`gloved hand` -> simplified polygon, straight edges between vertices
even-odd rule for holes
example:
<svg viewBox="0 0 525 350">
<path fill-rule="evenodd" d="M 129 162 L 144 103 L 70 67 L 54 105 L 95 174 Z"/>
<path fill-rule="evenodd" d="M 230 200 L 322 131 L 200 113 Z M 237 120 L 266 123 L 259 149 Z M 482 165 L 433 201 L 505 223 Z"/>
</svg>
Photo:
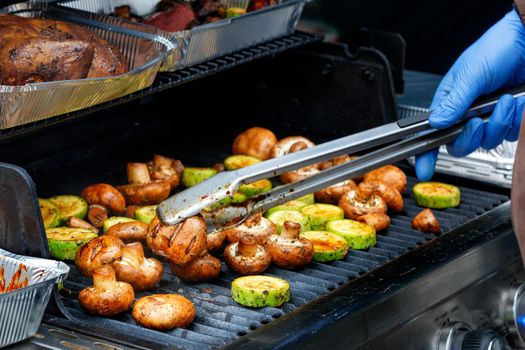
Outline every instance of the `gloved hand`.
<svg viewBox="0 0 525 350">
<path fill-rule="evenodd" d="M 479 39 L 462 54 L 445 76 L 438 87 L 430 108 L 432 113 L 429 119 L 430 125 L 434 128 L 445 128 L 452 125 L 460 120 L 471 105 L 478 97 L 495 91 L 504 87 L 511 87 L 525 82 L 525 29 L 517 13 L 513 10 L 491 28 Z M 453 143 L 447 145 L 447 149 L 450 154 L 459 157 L 465 156 L 480 147 L 487 149 L 493 148 L 500 144 L 503 140 L 516 141 L 518 137 L 522 114 L 525 106 L 525 98 L 514 99 L 509 95 L 505 95 L 499 100 L 489 121 L 485 125 L 480 118 L 474 118 L 468 121 L 463 131 Z M 418 178 L 423 181 L 427 181 L 433 176 L 438 153 L 438 149 L 416 156 L 416 173 Z"/>
</svg>

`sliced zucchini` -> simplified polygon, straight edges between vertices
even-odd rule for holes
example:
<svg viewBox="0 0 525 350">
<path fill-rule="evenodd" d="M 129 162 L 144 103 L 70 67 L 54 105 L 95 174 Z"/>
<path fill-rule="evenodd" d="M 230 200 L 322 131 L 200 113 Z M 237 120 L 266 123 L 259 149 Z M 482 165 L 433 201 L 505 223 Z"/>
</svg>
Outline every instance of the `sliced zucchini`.
<svg viewBox="0 0 525 350">
<path fill-rule="evenodd" d="M 122 222 L 132 222 L 137 221 L 137 220 L 127 217 L 113 216 L 115 217 L 111 217 L 105 220 L 103 224 L 103 231 L 105 234 L 110 227 Z"/>
<path fill-rule="evenodd" d="M 250 198 L 271 190 L 272 189 L 272 185 L 271 181 L 267 179 L 263 179 L 249 184 L 244 184 L 240 186 L 238 191 L 243 194 Z"/>
<path fill-rule="evenodd" d="M 218 202 L 209 207 L 204 209 L 205 211 L 209 212 L 228 206 L 232 204 L 240 204 L 245 202 L 248 198 L 243 194 L 239 192 L 235 192 L 233 196 L 226 197 L 222 199 Z"/>
<path fill-rule="evenodd" d="M 233 281 L 231 287 L 231 295 L 234 301 L 244 306 L 251 307 L 263 307 L 267 306 L 272 307 L 278 307 L 290 300 L 290 287 L 288 282 L 282 279 L 268 276 L 258 275 L 248 276 L 238 278 Z"/>
<path fill-rule="evenodd" d="M 460 203 L 460 189 L 455 186 L 438 182 L 420 182 L 413 187 L 413 191 L 414 197 L 418 205 L 424 207 L 434 209 L 443 209 L 453 207 L 457 207 Z"/>
<path fill-rule="evenodd" d="M 376 244 L 376 232 L 373 227 L 361 222 L 347 219 L 337 220 L 327 223 L 327 231 L 331 232 L 340 236 L 346 240 L 350 248 L 355 249 L 366 249 Z"/>
<path fill-rule="evenodd" d="M 70 217 L 76 217 L 82 219 L 86 216 L 88 209 L 88 205 L 86 201 L 82 198 L 78 196 L 72 195 L 60 195 L 49 198 L 59 209 L 61 214 L 62 220 L 66 220 Z"/>
<path fill-rule="evenodd" d="M 313 260 L 323 262 L 338 260 L 342 259 L 346 256 L 349 247 L 345 239 L 335 234 L 324 231 L 308 231 L 300 234 L 301 237 L 311 241 L 314 247 Z"/>
<path fill-rule="evenodd" d="M 261 162 L 261 160 L 255 157 L 244 155 L 233 155 L 228 157 L 224 160 L 224 164 L 227 170 L 235 170 L 253 165 Z"/>
<path fill-rule="evenodd" d="M 146 206 L 139 208 L 135 211 L 135 218 L 140 221 L 144 223 L 148 224 L 155 218 L 157 206 L 156 205 L 152 205 L 150 206 Z"/>
<path fill-rule="evenodd" d="M 306 204 L 307 205 L 314 204 L 315 202 L 315 197 L 314 193 L 312 193 L 307 195 L 306 195 L 297 199 L 297 201 L 300 201 Z"/>
<path fill-rule="evenodd" d="M 78 250 L 84 244 L 97 237 L 97 234 L 88 229 L 59 227 L 61 228 L 54 228 L 46 230 L 46 233 L 48 241 L 49 251 L 54 258 L 61 260 L 74 260 Z"/>
<path fill-rule="evenodd" d="M 231 203 L 236 204 L 244 203 L 248 198 L 249 197 L 245 194 L 240 192 L 235 192 L 233 196 L 231 198 Z"/>
<path fill-rule="evenodd" d="M 47 199 L 39 198 L 38 200 L 41 213 L 45 229 L 56 227 L 60 225 L 61 221 L 61 215 L 60 210 L 57 205 L 56 205 L 51 201 Z"/>
<path fill-rule="evenodd" d="M 293 200 L 280 205 L 279 205 L 270 209 L 266 212 L 266 217 L 270 216 L 273 213 L 278 211 L 285 210 L 300 211 L 303 207 L 307 205 L 303 201 L 297 200 Z"/>
<path fill-rule="evenodd" d="M 316 230 L 325 231 L 327 223 L 334 220 L 343 219 L 344 217 L 344 211 L 339 207 L 334 205 L 326 204 L 313 204 L 305 206 L 301 209 L 301 212 L 308 217 L 311 230 Z"/>
<path fill-rule="evenodd" d="M 217 170 L 210 168 L 204 168 L 186 167 L 183 172 L 182 181 L 183 185 L 187 187 L 191 187 L 217 174 Z"/>
<path fill-rule="evenodd" d="M 282 227 L 285 221 L 289 221 L 296 222 L 301 224 L 301 231 L 306 231 L 310 230 L 309 225 L 308 217 L 303 214 L 299 211 L 293 210 L 281 210 L 271 213 L 267 218 L 275 224 L 276 224 L 279 235 L 281 233 Z"/>
<path fill-rule="evenodd" d="M 240 16 L 246 14 L 246 10 L 243 8 L 233 7 L 226 9 L 226 18 L 230 18 Z"/>
</svg>

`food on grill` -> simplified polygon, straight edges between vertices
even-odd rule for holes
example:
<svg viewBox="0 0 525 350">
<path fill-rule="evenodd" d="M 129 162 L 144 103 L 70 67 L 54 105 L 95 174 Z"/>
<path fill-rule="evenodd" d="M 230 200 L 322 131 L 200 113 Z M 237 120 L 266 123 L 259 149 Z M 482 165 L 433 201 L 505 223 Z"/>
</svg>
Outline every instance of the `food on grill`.
<svg viewBox="0 0 525 350">
<path fill-rule="evenodd" d="M 151 162 L 146 163 L 149 171 L 150 176 L 152 180 L 162 180 L 166 181 L 170 184 L 171 190 L 175 189 L 180 184 L 183 171 L 184 167 L 180 161 L 175 159 L 156 154 L 155 154 Z"/>
<path fill-rule="evenodd" d="M 95 204 L 91 204 L 93 205 L 90 205 L 87 214 L 87 218 L 90 223 L 94 226 L 100 229 L 103 225 L 105 220 L 108 218 L 109 214 L 107 209 L 103 206 Z"/>
<path fill-rule="evenodd" d="M 304 137 L 300 136 L 289 136 L 291 137 L 286 137 L 278 141 L 273 148 L 271 152 L 271 158 L 275 158 L 283 156 L 287 154 L 292 153 L 297 151 L 315 146 L 315 144 L 310 140 Z"/>
<path fill-rule="evenodd" d="M 238 191 L 243 194 L 249 198 L 254 197 L 263 193 L 270 191 L 272 188 L 272 184 L 270 180 L 264 179 L 248 184 L 243 184 L 239 187 Z"/>
<path fill-rule="evenodd" d="M 288 282 L 282 279 L 268 276 L 256 275 L 258 276 L 246 276 L 235 279 L 232 283 L 231 288 L 231 295 L 233 300 L 238 304 L 249 307 L 279 307 L 290 300 L 290 287 Z"/>
<path fill-rule="evenodd" d="M 142 222 L 138 221 L 130 221 L 128 222 L 120 222 L 113 225 L 104 233 L 107 235 L 114 236 L 120 238 L 123 242 L 127 243 L 138 242 L 145 242 L 148 229 L 148 225 Z"/>
<path fill-rule="evenodd" d="M 122 5 L 124 6 L 119 6 L 115 7 L 114 12 L 114 16 L 120 18 L 128 20 L 134 22 L 140 22 L 144 21 L 142 17 L 133 15 L 131 11 L 131 7 L 128 5 Z"/>
<path fill-rule="evenodd" d="M 210 252 L 214 252 L 220 250 L 223 246 L 224 242 L 226 238 L 226 234 L 225 231 L 218 231 L 220 232 L 208 233 L 206 237 L 207 241 L 207 251 Z"/>
<path fill-rule="evenodd" d="M 407 181 L 406 176 L 402 170 L 396 166 L 392 165 L 387 165 L 369 172 L 364 175 L 364 181 L 367 182 L 376 180 L 381 181 L 388 184 L 397 189 L 400 193 L 404 192 L 407 186 Z"/>
<path fill-rule="evenodd" d="M 376 232 L 373 227 L 361 222 L 345 219 L 328 222 L 327 226 L 327 230 L 345 239 L 351 249 L 366 249 L 376 244 Z"/>
<path fill-rule="evenodd" d="M 235 155 L 227 157 L 224 161 L 224 166 L 225 166 L 227 170 L 235 170 L 250 166 L 261 162 L 261 160 L 257 158 L 251 156 L 243 155 Z"/>
<path fill-rule="evenodd" d="M 312 260 L 314 248 L 312 242 L 304 238 L 300 237 L 301 226 L 297 223 L 288 221 L 284 223 L 281 235 L 271 235 L 268 246 L 268 251 L 270 254 L 272 263 L 280 267 L 288 269 L 295 269 L 309 264 Z"/>
<path fill-rule="evenodd" d="M 121 258 L 122 253 L 121 249 L 124 244 L 119 238 L 113 236 L 104 235 L 89 241 L 79 249 L 75 258 L 75 264 L 79 272 L 84 275 L 90 277 L 93 275 L 93 271 L 105 265 L 110 265 L 115 261 Z"/>
<path fill-rule="evenodd" d="M 90 185 L 84 189 L 81 193 L 81 197 L 87 201 L 87 203 L 91 205 L 94 204 L 100 205 L 106 208 L 110 211 L 117 213 L 123 213 L 126 208 L 126 202 L 122 194 L 114 187 L 108 184 L 102 183 Z"/>
<path fill-rule="evenodd" d="M 248 129 L 237 136 L 232 147 L 232 153 L 235 155 L 246 155 L 255 157 L 261 160 L 268 160 L 271 156 L 272 150 L 277 143 L 277 139 L 273 132 L 267 129 L 259 127 L 254 127 L 249 129 Z"/>
<path fill-rule="evenodd" d="M 152 249 L 155 254 L 165 257 L 174 263 L 179 265 L 183 265 L 188 263 L 201 255 L 206 249 L 207 242 L 206 238 L 207 232 L 207 226 L 202 216 L 198 215 L 189 218 L 176 225 L 168 226 L 161 223 L 156 216 L 148 226 L 147 241 L 148 246 Z"/>
<path fill-rule="evenodd" d="M 346 217 L 352 219 L 357 219 L 357 217 L 362 216 L 368 214 L 386 214 L 387 210 L 387 206 L 383 199 L 376 195 L 371 195 L 368 197 L 361 197 L 356 190 L 351 190 L 342 196 L 338 204 L 344 211 Z"/>
<path fill-rule="evenodd" d="M 236 17 L 241 15 L 246 14 L 246 10 L 243 8 L 231 7 L 233 8 L 228 8 L 226 11 L 226 18 Z"/>
<path fill-rule="evenodd" d="M 413 191 L 414 197 L 418 205 L 424 207 L 434 209 L 443 209 L 453 207 L 457 207 L 460 203 L 460 191 L 458 187 L 440 182 L 420 182 L 413 187 Z"/>
<path fill-rule="evenodd" d="M 260 214 L 255 214 L 247 218 L 241 225 L 222 231 L 224 232 L 229 243 L 235 243 L 239 241 L 243 236 L 249 235 L 255 237 L 258 242 L 263 245 L 267 245 L 269 237 L 278 233 L 276 225 L 271 221 Z"/>
<path fill-rule="evenodd" d="M 307 205 L 309 205 L 303 201 L 299 200 L 293 200 L 269 209 L 266 213 L 267 218 L 269 216 L 273 213 L 278 211 L 285 210 L 300 211 L 300 209 Z"/>
<path fill-rule="evenodd" d="M 39 198 L 38 200 L 41 214 L 43 221 L 45 229 L 56 227 L 60 225 L 61 221 L 61 214 L 59 209 L 54 203 L 47 199 Z"/>
<path fill-rule="evenodd" d="M 315 202 L 315 197 L 313 193 L 310 193 L 310 194 L 303 196 L 295 200 L 303 202 L 307 205 L 316 203 Z"/>
<path fill-rule="evenodd" d="M 72 216 L 67 219 L 66 226 L 70 228 L 77 228 L 88 229 L 98 234 L 99 230 L 99 229 L 82 219 Z"/>
<path fill-rule="evenodd" d="M 149 171 L 147 164 L 143 163 L 127 163 L 127 175 L 129 184 L 127 185 L 118 186 L 117 189 L 121 192 L 125 199 L 127 204 L 138 205 L 147 205 L 158 204 L 169 196 L 171 189 L 171 185 L 169 181 L 165 180 L 152 180 Z"/>
<path fill-rule="evenodd" d="M 317 166 L 318 165 L 311 165 L 313 166 L 309 166 L 293 171 L 287 172 L 281 175 L 280 178 L 281 182 L 285 184 L 294 183 L 315 175 L 319 173 L 320 171 Z"/>
<path fill-rule="evenodd" d="M 300 237 L 308 240 L 312 242 L 314 249 L 313 256 L 313 260 L 323 262 L 325 262 L 343 259 L 347 255 L 349 247 L 346 240 L 336 234 L 325 231 L 308 231 L 300 234 Z"/>
<path fill-rule="evenodd" d="M 103 224 L 103 232 L 107 232 L 111 227 L 117 224 L 125 222 L 136 222 L 137 220 L 128 217 L 118 216 L 114 216 L 105 220 Z"/>
<path fill-rule="evenodd" d="M 414 229 L 424 232 L 439 234 L 441 230 L 440 224 L 437 219 L 434 215 L 431 209 L 426 208 L 414 217 L 410 226 Z"/>
<path fill-rule="evenodd" d="M 101 316 L 113 316 L 128 310 L 133 302 L 134 298 L 134 292 L 132 286 L 125 282 L 117 282 L 113 268 L 109 266 L 104 266 L 94 270 L 93 275 L 93 286 L 83 289 L 79 294 L 78 300 L 80 305 L 89 312 Z"/>
<path fill-rule="evenodd" d="M 190 6 L 185 4 L 173 3 L 171 8 L 161 12 L 159 12 L 149 17 L 144 19 L 144 23 L 147 24 L 152 25 L 162 30 L 170 32 L 175 32 L 184 30 L 188 28 L 192 23 L 196 21 L 196 18 L 194 13 Z"/>
<path fill-rule="evenodd" d="M 195 308 L 192 302 L 182 296 L 174 294 L 155 294 L 140 298 L 136 301 L 132 311 L 132 316 L 136 322 L 145 327 L 157 330 L 168 330 L 177 327 L 186 327 L 192 322 L 195 317 Z"/>
<path fill-rule="evenodd" d="M 322 203 L 333 204 L 337 204 L 340 199 L 343 195 L 351 190 L 356 190 L 357 186 L 353 180 L 347 180 L 342 182 L 319 191 L 315 192 L 315 200 Z"/>
<path fill-rule="evenodd" d="M 376 180 L 370 180 L 368 181 L 364 181 L 360 183 L 357 189 L 358 195 L 363 198 L 367 198 L 372 195 L 376 195 L 382 198 L 386 204 L 389 209 L 394 212 L 399 212 L 403 210 L 403 204 L 404 206 L 403 198 L 401 194 L 397 189 L 390 185 L 384 182 Z"/>
<path fill-rule="evenodd" d="M 343 164 L 353 159 L 351 157 L 347 155 L 342 155 L 327 161 L 321 162 L 319 165 L 320 170 L 324 170 Z"/>
<path fill-rule="evenodd" d="M 214 279 L 219 275 L 221 268 L 221 264 L 220 260 L 206 252 L 203 256 L 199 257 L 185 265 L 178 265 L 171 262 L 170 266 L 172 273 L 182 280 L 194 283 Z"/>
<path fill-rule="evenodd" d="M 55 204 L 59 208 L 61 215 L 63 221 L 65 221 L 70 217 L 74 217 L 78 218 L 83 219 L 86 215 L 88 208 L 87 202 L 79 196 L 69 195 L 60 195 L 49 198 L 49 200 Z"/>
<path fill-rule="evenodd" d="M 387 229 L 390 225 L 390 218 L 388 215 L 384 214 L 365 214 L 367 215 L 360 216 L 356 218 L 356 221 L 362 222 L 374 228 L 376 232 L 378 232 Z"/>
<path fill-rule="evenodd" d="M 274 212 L 267 216 L 268 220 L 272 221 L 276 225 L 278 234 L 280 234 L 285 221 L 290 221 L 300 223 L 302 228 L 302 231 L 306 231 L 310 230 L 309 220 L 307 216 L 296 210 L 280 210 Z"/>
<path fill-rule="evenodd" d="M 191 187 L 217 174 L 216 170 L 212 168 L 206 168 L 186 167 L 183 172 L 182 182 L 185 187 Z"/>
<path fill-rule="evenodd" d="M 8 14 L 3 14 L 0 18 L 1 29 L 0 42 L 0 56 L 3 57 L 0 67 L 0 85 L 24 85 L 30 83 L 113 76 L 127 72 L 127 65 L 124 58 L 118 49 L 88 29 L 69 23 L 59 21 L 35 18 L 26 18 Z"/>
<path fill-rule="evenodd" d="M 161 262 L 154 258 L 145 258 L 142 244 L 137 242 L 124 245 L 121 250 L 122 254 L 121 259 L 115 261 L 112 265 L 116 274 L 117 280 L 129 283 L 135 291 L 141 291 L 154 288 L 159 282 L 161 280 L 163 272 L 163 266 Z"/>
<path fill-rule="evenodd" d="M 146 224 L 148 224 L 153 220 L 156 215 L 156 212 L 157 206 L 155 205 L 151 206 L 146 206 L 138 208 L 135 212 L 135 218 L 140 221 Z"/>
<path fill-rule="evenodd" d="M 238 242 L 229 244 L 225 249 L 223 255 L 226 264 L 234 271 L 243 275 L 251 275 L 260 274 L 268 268 L 271 262 L 270 255 L 265 247 L 259 243 L 255 237 L 250 235 L 244 235 Z"/>
<path fill-rule="evenodd" d="M 252 0 L 248 8 L 248 11 L 253 11 L 257 10 L 270 6 L 274 5 L 279 3 L 278 0 Z"/>
<path fill-rule="evenodd" d="M 310 230 L 319 231 L 324 231 L 326 228 L 326 224 L 330 221 L 344 218 L 344 214 L 343 210 L 339 207 L 334 205 L 328 204 L 322 204 L 314 204 L 308 205 L 302 208 L 300 212 L 305 215 L 308 219 Z"/>
<path fill-rule="evenodd" d="M 134 219 L 136 215 L 136 211 L 140 208 L 141 208 L 141 206 L 135 205 L 128 205 L 123 215 L 126 217 Z"/>
<path fill-rule="evenodd" d="M 74 260 L 77 253 L 80 247 L 91 240 L 97 238 L 97 234 L 88 229 L 74 228 L 53 228 L 45 230 L 48 242 L 49 250 L 52 256 L 53 257 L 59 260 Z"/>
</svg>

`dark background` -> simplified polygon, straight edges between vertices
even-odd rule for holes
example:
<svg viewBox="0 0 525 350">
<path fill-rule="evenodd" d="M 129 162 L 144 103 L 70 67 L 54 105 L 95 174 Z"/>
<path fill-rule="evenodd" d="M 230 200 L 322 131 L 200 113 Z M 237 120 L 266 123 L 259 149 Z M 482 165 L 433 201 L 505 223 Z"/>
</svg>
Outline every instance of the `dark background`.
<svg viewBox="0 0 525 350">
<path fill-rule="evenodd" d="M 476 40 L 479 36 L 493 24 L 503 17 L 506 12 L 512 9 L 512 1 L 508 0 L 425 0 L 419 1 L 397 0 L 316 0 L 308 4 L 302 18 L 323 22 L 336 29 L 339 34 L 339 41 L 352 44 L 357 28 L 361 27 L 401 33 L 407 44 L 406 68 L 440 74 L 444 74 L 463 50 Z"/>
</svg>

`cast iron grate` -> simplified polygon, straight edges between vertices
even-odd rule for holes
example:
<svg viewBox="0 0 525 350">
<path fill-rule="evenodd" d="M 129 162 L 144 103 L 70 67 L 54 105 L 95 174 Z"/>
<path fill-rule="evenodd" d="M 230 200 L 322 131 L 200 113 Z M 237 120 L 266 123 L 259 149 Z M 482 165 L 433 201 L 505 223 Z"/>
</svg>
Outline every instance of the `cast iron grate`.
<svg viewBox="0 0 525 350">
<path fill-rule="evenodd" d="M 404 213 L 391 216 L 392 223 L 389 229 L 378 235 L 376 246 L 364 251 L 351 250 L 345 260 L 328 263 L 313 263 L 307 267 L 298 271 L 289 271 L 273 267 L 267 270 L 264 274 L 284 278 L 290 282 L 292 290 L 292 299 L 281 308 L 247 309 L 236 304 L 229 296 L 231 281 L 238 276 L 223 265 L 219 279 L 210 282 L 194 284 L 184 283 L 168 273 L 165 274 L 159 287 L 152 291 L 138 293 L 138 297 L 155 293 L 176 293 L 184 295 L 194 302 L 197 311 L 194 323 L 186 329 L 176 329 L 166 332 L 159 332 L 148 330 L 137 325 L 129 312 L 112 319 L 89 316 L 79 307 L 76 297 L 81 289 L 91 284 L 91 279 L 80 276 L 73 267 L 64 287 L 72 293 L 62 293 L 60 299 L 72 317 L 95 323 L 105 328 L 128 334 L 157 343 L 161 346 L 172 346 L 188 349 L 218 348 L 319 297 L 368 272 L 433 239 L 434 235 L 421 233 L 410 228 L 411 220 L 421 209 L 410 196 L 408 191 L 405 195 Z M 461 187 L 461 203 L 459 207 L 434 212 L 442 227 L 442 232 L 447 232 L 491 209 L 507 201 L 509 196 Z M 416 180 L 409 177 L 409 189 L 413 186 Z"/>
</svg>

